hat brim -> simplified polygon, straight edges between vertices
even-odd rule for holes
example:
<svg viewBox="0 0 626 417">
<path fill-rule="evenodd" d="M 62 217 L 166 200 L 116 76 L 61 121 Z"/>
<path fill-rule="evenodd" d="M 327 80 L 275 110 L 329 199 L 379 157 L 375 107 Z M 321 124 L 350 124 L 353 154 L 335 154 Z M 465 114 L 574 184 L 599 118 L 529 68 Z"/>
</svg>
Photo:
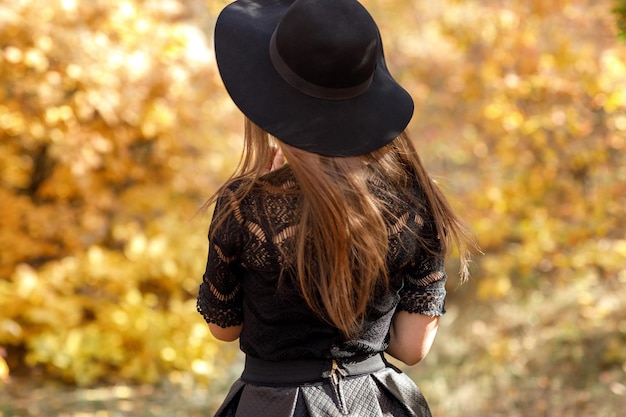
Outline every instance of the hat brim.
<svg viewBox="0 0 626 417">
<path fill-rule="evenodd" d="M 297 90 L 285 81 L 274 68 L 270 58 L 269 45 L 273 32 L 293 0 L 272 1 L 264 0 L 238 0 L 225 8 L 217 19 L 214 37 L 217 65 L 224 84 L 233 101 L 246 116 L 257 125 L 285 143 L 304 150 L 328 156 L 348 156 L 364 154 L 380 148 L 393 140 L 406 128 L 413 114 L 413 102 L 410 96 L 392 77 L 387 69 L 381 47 L 376 68 L 371 85 L 362 95 L 344 100 L 328 100 L 311 97 Z"/>
</svg>

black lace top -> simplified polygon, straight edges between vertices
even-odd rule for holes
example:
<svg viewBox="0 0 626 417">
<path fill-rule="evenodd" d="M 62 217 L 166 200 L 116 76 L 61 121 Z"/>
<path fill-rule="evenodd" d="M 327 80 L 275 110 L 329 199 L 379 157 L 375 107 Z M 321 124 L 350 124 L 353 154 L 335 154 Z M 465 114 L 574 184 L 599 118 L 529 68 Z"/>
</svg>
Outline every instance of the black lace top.
<svg viewBox="0 0 626 417">
<path fill-rule="evenodd" d="M 250 194 L 238 205 L 233 192 L 240 184 L 234 182 L 217 199 L 215 213 L 229 206 L 234 209 L 217 228 L 214 222 L 211 226 L 207 265 L 199 291 L 197 303 L 198 310 L 207 322 L 224 327 L 244 324 L 240 337 L 240 349 L 249 355 L 268 360 L 315 358 L 343 358 L 371 356 L 386 349 L 389 338 L 388 333 L 393 313 L 399 310 L 428 315 L 440 315 L 444 313 L 445 287 L 445 275 L 442 256 L 434 256 L 422 249 L 414 232 L 438 248 L 439 243 L 428 215 L 423 210 L 406 201 L 393 203 L 395 222 L 389 225 L 389 245 L 388 266 L 391 280 L 389 290 L 380 290 L 374 295 L 360 336 L 352 340 L 344 340 L 339 331 L 319 318 L 311 312 L 290 279 L 283 279 L 281 289 L 277 288 L 278 278 L 284 264 L 279 247 L 293 243 L 299 219 L 298 210 L 301 199 L 297 185 L 287 165 L 263 177 L 271 187 L 255 186 Z M 419 196 L 419 188 L 405 190 Z"/>
</svg>

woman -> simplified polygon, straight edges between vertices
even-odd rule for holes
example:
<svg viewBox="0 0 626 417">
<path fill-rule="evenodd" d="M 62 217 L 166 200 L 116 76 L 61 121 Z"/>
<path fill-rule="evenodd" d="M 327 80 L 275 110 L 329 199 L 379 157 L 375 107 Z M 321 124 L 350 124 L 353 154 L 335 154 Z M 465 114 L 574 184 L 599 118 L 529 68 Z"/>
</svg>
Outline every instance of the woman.
<svg viewBox="0 0 626 417">
<path fill-rule="evenodd" d="M 417 386 L 404 374 L 386 362 L 383 351 L 409 365 L 419 362 L 431 347 L 444 306 L 445 292 L 444 254 L 456 244 L 462 256 L 462 275 L 466 277 L 466 230 L 423 167 L 405 129 L 413 113 L 413 103 L 407 92 L 393 80 L 385 65 L 379 31 L 370 14 L 355 0 L 239 0 L 224 8 L 217 21 L 214 35 L 218 68 L 230 96 L 246 117 L 244 154 L 238 170 L 206 205 L 217 203 L 211 225 L 207 266 L 198 295 L 198 308 L 215 337 L 226 342 L 238 339 L 246 358 L 245 369 L 216 414 L 220 416 L 430 416 L 429 408 Z"/>
</svg>

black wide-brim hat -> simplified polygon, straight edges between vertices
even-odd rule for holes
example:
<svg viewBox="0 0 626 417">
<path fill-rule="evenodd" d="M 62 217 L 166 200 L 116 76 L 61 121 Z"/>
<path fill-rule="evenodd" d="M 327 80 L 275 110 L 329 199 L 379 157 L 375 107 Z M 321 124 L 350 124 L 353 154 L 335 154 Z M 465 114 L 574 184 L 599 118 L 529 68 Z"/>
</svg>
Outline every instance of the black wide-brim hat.
<svg viewBox="0 0 626 417">
<path fill-rule="evenodd" d="M 283 142 L 303 150 L 329 156 L 350 156 L 364 154 L 385 146 L 396 138 L 407 126 L 413 114 L 413 102 L 410 96 L 390 75 L 385 62 L 379 31 L 374 21 L 362 5 L 355 0 L 238 0 L 226 7 L 220 14 L 216 23 L 214 40 L 218 68 L 226 89 L 234 102 L 251 121 Z"/>
</svg>

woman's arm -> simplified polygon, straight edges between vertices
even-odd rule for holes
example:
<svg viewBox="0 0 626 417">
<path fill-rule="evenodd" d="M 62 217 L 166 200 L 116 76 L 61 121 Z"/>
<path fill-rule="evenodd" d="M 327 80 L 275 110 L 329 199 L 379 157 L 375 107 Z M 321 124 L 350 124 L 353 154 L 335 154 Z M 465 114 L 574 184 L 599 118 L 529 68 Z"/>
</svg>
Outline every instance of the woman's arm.
<svg viewBox="0 0 626 417">
<path fill-rule="evenodd" d="M 211 333 L 216 339 L 227 342 L 232 342 L 239 338 L 243 325 L 244 324 L 223 328 L 216 324 L 212 323 L 208 323 L 209 329 Z"/>
<path fill-rule="evenodd" d="M 428 316 L 416 313 L 410 313 L 406 311 L 399 311 L 394 315 L 390 329 L 390 341 L 386 352 L 395 358 L 410 366 L 414 365 L 421 361 L 428 353 L 434 341 L 438 328 L 439 316 Z"/>
<path fill-rule="evenodd" d="M 211 333 L 216 339 L 227 342 L 232 342 L 239 338 L 243 325 L 244 324 L 236 325 L 237 326 L 222 327 L 214 323 L 208 323 L 209 329 Z M 279 147 L 274 149 L 271 162 L 268 167 L 267 172 L 273 171 L 281 167 L 285 162 L 284 156 L 282 151 Z"/>
</svg>

